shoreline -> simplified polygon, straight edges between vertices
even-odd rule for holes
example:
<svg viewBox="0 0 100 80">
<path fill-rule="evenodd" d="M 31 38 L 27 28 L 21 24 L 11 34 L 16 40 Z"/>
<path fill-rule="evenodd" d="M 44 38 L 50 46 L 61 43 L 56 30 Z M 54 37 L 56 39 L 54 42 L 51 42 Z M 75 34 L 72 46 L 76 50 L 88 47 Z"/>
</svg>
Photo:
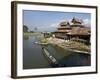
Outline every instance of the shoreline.
<svg viewBox="0 0 100 80">
<path fill-rule="evenodd" d="M 70 47 L 71 45 L 70 46 L 67 45 L 67 46 L 64 45 L 62 43 L 65 42 L 64 40 L 61 39 L 57 39 L 57 38 L 48 38 L 47 42 L 53 45 L 55 45 L 62 48 L 61 48 L 69 50 L 69 51 L 78 52 L 78 53 L 83 53 L 83 54 L 90 54 L 91 52 L 88 52 L 88 51 L 82 51 L 82 50 L 78 50 L 78 49 L 71 49 L 71 47 Z M 69 43 L 69 42 L 66 42 L 66 43 Z M 74 45 L 73 48 L 74 48 Z M 68 47 L 67 46 L 68 46 Z"/>
</svg>

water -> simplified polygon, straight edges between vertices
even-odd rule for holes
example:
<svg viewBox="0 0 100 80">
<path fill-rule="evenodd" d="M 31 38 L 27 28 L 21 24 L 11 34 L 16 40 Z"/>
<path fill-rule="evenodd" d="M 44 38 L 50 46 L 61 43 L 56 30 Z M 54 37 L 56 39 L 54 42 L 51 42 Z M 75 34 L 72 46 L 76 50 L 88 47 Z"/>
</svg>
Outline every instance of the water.
<svg viewBox="0 0 100 80">
<path fill-rule="evenodd" d="M 42 68 L 50 68 L 54 67 L 54 65 L 50 63 L 46 57 L 46 56 L 43 55 L 42 47 L 40 45 L 36 44 L 33 43 L 36 41 L 37 41 L 37 36 L 24 36 L 23 41 L 23 69 L 27 69 Z M 56 59 L 59 63 L 60 67 L 67 67 L 82 66 L 88 66 L 92 65 L 89 63 L 91 63 L 90 59 L 90 55 L 89 54 L 77 53 L 69 51 L 53 45 L 50 45 L 46 46 L 46 47 L 52 56 L 56 58 Z M 38 37 L 40 37 L 39 35 Z M 59 67 L 58 65 L 57 67 Z"/>
</svg>

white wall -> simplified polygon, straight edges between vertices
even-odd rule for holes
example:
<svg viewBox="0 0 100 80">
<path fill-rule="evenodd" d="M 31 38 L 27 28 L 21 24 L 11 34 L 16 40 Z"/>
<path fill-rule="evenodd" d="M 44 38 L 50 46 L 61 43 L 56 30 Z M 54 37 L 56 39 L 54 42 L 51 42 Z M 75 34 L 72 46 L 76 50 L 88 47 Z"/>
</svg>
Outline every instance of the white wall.
<svg viewBox="0 0 100 80">
<path fill-rule="evenodd" d="M 0 80 L 14 80 L 10 78 L 10 74 L 11 62 L 11 10 L 10 12 L 11 8 L 10 9 L 11 5 L 11 0 L 0 0 Z M 97 74 L 80 75 L 66 76 L 54 77 L 36 78 L 28 78 L 24 80 L 55 80 L 55 79 L 58 80 L 100 80 L 100 70 L 99 68 L 99 73 Z M 99 4 L 100 2 L 99 0 L 28 0 L 29 1 L 40 2 L 38 1 L 43 2 L 58 3 L 70 4 L 89 5 L 97 5 L 99 6 L 99 10 L 100 8 Z M 98 29 L 99 31 L 100 27 L 99 29 L 100 23 L 98 26 Z M 98 53 L 98 57 L 100 57 L 99 51 Z M 100 21 L 99 15 L 98 17 L 99 21 L 98 22 Z M 98 31 L 98 34 L 100 35 L 100 32 Z M 99 62 L 97 63 L 100 63 L 100 59 L 98 60 Z M 98 67 L 100 67 L 100 64 L 98 64 Z M 99 41 L 98 43 L 99 46 L 100 42 Z M 100 40 L 100 36 L 99 38 L 99 40 L 98 41 Z M 15 0 L 17 1 L 19 0 Z M 25 1 L 27 0 L 25 0 L 23 0 Z M 21 79 L 23 80 L 25 79 Z M 100 11 L 99 12 L 100 14 Z"/>
</svg>

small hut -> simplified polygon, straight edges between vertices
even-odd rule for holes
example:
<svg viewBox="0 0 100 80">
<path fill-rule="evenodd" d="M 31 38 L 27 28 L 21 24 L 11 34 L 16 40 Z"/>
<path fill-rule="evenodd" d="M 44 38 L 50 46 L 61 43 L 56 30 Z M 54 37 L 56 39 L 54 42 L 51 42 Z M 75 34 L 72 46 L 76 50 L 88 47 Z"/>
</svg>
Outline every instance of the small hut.
<svg viewBox="0 0 100 80">
<path fill-rule="evenodd" d="M 57 27 L 57 31 L 55 33 L 55 37 L 59 38 L 64 39 L 67 37 L 66 34 L 67 33 L 71 30 L 71 28 L 69 22 L 65 21 L 64 21 L 60 23 L 58 29 Z"/>
</svg>

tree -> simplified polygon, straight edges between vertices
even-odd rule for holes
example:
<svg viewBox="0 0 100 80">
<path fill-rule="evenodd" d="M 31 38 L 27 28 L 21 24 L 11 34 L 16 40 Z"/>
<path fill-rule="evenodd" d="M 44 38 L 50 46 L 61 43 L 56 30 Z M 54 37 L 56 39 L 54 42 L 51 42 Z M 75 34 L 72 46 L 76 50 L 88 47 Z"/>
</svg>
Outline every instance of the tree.
<svg viewBox="0 0 100 80">
<path fill-rule="evenodd" d="M 37 27 L 34 28 L 35 32 L 39 29 Z"/>
<path fill-rule="evenodd" d="M 30 31 L 30 33 L 34 33 L 34 31 Z"/>
<path fill-rule="evenodd" d="M 28 32 L 28 27 L 25 25 L 23 25 L 23 32 Z"/>
</svg>

